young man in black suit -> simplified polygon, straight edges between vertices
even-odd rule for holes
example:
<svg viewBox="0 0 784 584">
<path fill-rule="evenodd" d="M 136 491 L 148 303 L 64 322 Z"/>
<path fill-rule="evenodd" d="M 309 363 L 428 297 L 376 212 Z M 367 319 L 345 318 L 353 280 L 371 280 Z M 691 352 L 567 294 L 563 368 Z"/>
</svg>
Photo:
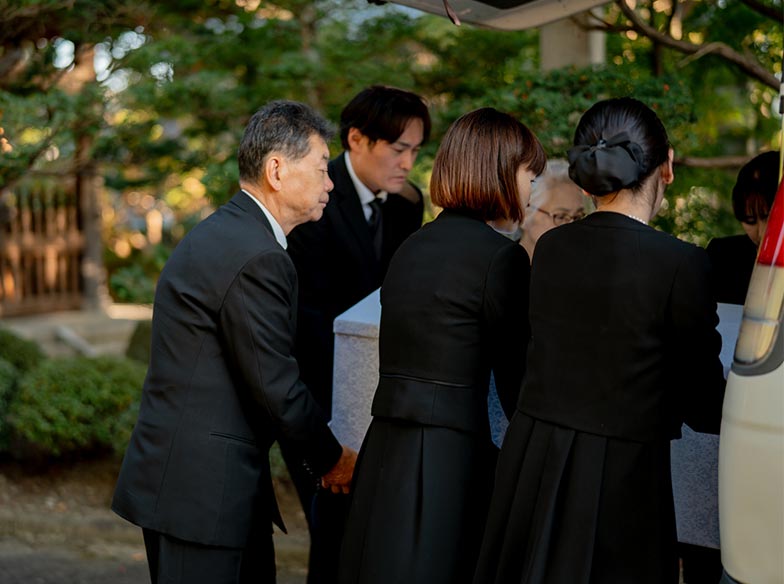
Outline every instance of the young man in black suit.
<svg viewBox="0 0 784 584">
<path fill-rule="evenodd" d="M 291 351 L 296 327 L 297 273 L 285 250 L 287 234 L 299 223 L 320 219 L 333 185 L 327 174 L 329 125 L 304 104 L 281 101 L 268 104 L 251 117 L 238 151 L 241 192 L 195 228 L 178 245 L 161 274 L 155 297 L 150 364 L 142 395 L 140 414 L 122 465 L 112 505 L 113 511 L 143 528 L 152 583 L 275 583 L 272 522 L 284 529 L 272 488 L 267 450 L 277 438 L 305 460 L 314 474 L 334 490 L 347 490 L 356 454 L 338 443 L 327 426 L 327 418 L 302 381 Z"/>
<path fill-rule="evenodd" d="M 414 93 L 387 86 L 370 86 L 354 97 L 341 113 L 340 132 L 344 152 L 329 163 L 329 175 L 335 186 L 320 221 L 301 225 L 292 231 L 288 250 L 300 278 L 300 297 L 295 355 L 301 367 L 303 379 L 321 407 L 331 413 L 334 341 L 333 322 L 337 316 L 380 287 L 392 256 L 402 242 L 422 225 L 424 207 L 421 191 L 407 180 L 422 143 L 429 138 L 431 124 L 428 109 L 422 98 Z M 317 484 L 303 469 L 295 453 L 284 447 L 283 454 L 296 485 L 311 528 L 312 539 L 309 584 L 326 584 L 335 581 L 334 551 L 339 543 L 342 519 L 342 502 L 334 501 L 330 511 L 334 518 L 317 520 L 319 535 L 315 534 L 310 508 Z"/>
</svg>

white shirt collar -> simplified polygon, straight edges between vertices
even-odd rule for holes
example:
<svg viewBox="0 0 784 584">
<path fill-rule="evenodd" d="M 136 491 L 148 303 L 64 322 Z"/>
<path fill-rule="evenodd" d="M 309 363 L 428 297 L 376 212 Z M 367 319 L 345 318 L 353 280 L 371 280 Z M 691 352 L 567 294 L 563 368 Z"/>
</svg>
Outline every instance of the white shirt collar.
<svg viewBox="0 0 784 584">
<path fill-rule="evenodd" d="M 370 204 L 375 198 L 379 198 L 382 202 L 386 201 L 387 195 L 387 191 L 381 191 L 375 195 L 358 177 L 355 172 L 351 163 L 349 151 L 345 151 L 345 160 L 348 173 L 350 177 L 361 202 L 365 216 L 368 221 L 372 212 Z"/>
<path fill-rule="evenodd" d="M 245 190 L 241 189 L 243 193 L 249 196 L 260 208 L 268 220 L 272 228 L 273 234 L 276 240 L 283 249 L 287 249 L 287 240 L 283 229 L 274 217 L 264 205 L 255 197 Z"/>
</svg>

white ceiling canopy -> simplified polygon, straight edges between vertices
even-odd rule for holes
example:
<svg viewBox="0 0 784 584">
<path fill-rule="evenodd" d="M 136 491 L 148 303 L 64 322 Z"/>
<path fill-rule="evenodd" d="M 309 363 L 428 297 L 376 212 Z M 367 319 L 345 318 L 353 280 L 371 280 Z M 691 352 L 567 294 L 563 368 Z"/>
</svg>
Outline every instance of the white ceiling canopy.
<svg viewBox="0 0 784 584">
<path fill-rule="evenodd" d="M 607 0 L 487 0 L 483 2 L 472 0 L 446 0 L 459 21 L 491 28 L 509 30 L 517 30 L 531 28 L 568 17 L 573 15 L 607 3 Z M 423 11 L 448 17 L 444 0 L 391 0 L 395 3 L 418 9 Z"/>
</svg>

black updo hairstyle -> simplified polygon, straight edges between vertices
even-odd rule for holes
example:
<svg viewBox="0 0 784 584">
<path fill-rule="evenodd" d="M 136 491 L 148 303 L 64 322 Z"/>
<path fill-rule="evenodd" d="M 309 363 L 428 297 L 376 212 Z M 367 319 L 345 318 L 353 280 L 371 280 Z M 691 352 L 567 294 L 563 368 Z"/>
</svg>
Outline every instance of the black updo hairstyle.
<svg viewBox="0 0 784 584">
<path fill-rule="evenodd" d="M 569 174 L 573 181 L 591 195 L 602 196 L 624 189 L 638 190 L 655 169 L 667 160 L 670 146 L 666 131 L 661 121 L 653 110 L 638 100 L 630 97 L 601 100 L 583 114 L 575 132 L 574 145 L 568 152 Z"/>
</svg>

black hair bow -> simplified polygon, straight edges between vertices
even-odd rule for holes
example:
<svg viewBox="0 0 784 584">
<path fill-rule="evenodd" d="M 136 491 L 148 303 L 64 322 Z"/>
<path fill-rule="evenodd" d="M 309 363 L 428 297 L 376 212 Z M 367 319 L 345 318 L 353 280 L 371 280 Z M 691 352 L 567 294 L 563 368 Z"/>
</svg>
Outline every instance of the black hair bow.
<svg viewBox="0 0 784 584">
<path fill-rule="evenodd" d="M 633 185 L 645 175 L 644 156 L 641 146 L 632 141 L 626 132 L 622 132 L 608 139 L 601 138 L 596 144 L 575 146 L 569 149 L 568 154 L 570 178 L 588 193 L 599 196 L 611 193 Z"/>
</svg>

